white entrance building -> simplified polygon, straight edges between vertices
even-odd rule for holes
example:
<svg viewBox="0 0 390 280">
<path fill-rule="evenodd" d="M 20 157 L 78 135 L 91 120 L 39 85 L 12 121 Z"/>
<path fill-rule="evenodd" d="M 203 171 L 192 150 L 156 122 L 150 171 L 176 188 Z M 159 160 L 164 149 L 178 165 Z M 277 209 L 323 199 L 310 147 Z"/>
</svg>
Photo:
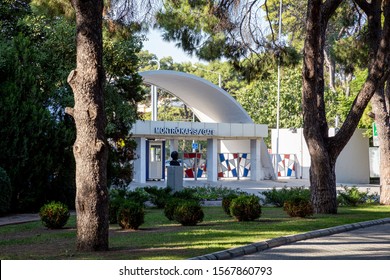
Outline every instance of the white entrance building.
<svg viewBox="0 0 390 280">
<path fill-rule="evenodd" d="M 137 152 L 138 157 L 134 162 L 134 182 L 145 183 L 147 179 L 160 178 L 160 170 L 164 178 L 165 160 L 165 142 L 169 141 L 171 151 L 178 149 L 178 140 L 182 139 L 195 140 L 207 140 L 207 167 L 206 172 L 208 181 L 215 182 L 220 178 L 224 168 L 229 169 L 229 158 L 226 165 L 221 164 L 225 159 L 223 155 L 225 152 L 246 159 L 244 168 L 250 170 L 250 179 L 256 181 L 275 178 L 271 160 L 264 142 L 263 138 L 268 136 L 268 126 L 261 124 L 255 124 L 238 102 L 225 91 L 206 80 L 196 76 L 182 72 L 163 70 L 156 71 L 148 71 L 140 73 L 144 80 L 145 84 L 152 85 L 162 89 L 181 99 L 196 115 L 200 122 L 137 121 L 134 125 L 131 133 L 137 143 Z"/>
</svg>

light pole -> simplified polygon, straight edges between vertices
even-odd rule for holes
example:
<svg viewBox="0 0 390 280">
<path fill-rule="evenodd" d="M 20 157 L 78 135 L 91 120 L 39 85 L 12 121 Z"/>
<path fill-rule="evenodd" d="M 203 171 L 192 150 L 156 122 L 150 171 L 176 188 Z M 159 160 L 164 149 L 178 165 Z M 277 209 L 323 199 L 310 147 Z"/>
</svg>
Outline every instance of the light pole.
<svg viewBox="0 0 390 280">
<path fill-rule="evenodd" d="M 222 83 L 222 78 L 221 73 L 213 71 L 199 67 L 198 66 L 194 66 L 195 69 L 197 69 L 212 73 L 217 74 L 218 76 L 218 85 L 221 89 Z"/>
<path fill-rule="evenodd" d="M 280 116 L 280 95 L 281 75 L 280 54 L 279 52 L 278 59 L 278 67 L 277 88 L 277 113 L 276 128 L 277 132 L 276 141 L 276 147 L 275 162 L 274 164 L 275 168 L 274 170 L 276 174 L 276 180 L 278 177 L 278 165 L 279 145 L 279 136 Z M 279 7 L 279 25 L 278 38 L 279 48 L 281 44 L 282 21 L 282 0 L 280 0 Z"/>
<path fill-rule="evenodd" d="M 152 109 L 151 116 L 152 121 L 157 121 L 157 111 L 158 101 L 157 92 L 157 88 L 155 85 L 151 85 L 151 105 Z M 161 69 L 160 68 L 160 62 L 157 60 L 151 60 L 148 62 L 155 62 L 157 65 L 157 70 Z"/>
</svg>

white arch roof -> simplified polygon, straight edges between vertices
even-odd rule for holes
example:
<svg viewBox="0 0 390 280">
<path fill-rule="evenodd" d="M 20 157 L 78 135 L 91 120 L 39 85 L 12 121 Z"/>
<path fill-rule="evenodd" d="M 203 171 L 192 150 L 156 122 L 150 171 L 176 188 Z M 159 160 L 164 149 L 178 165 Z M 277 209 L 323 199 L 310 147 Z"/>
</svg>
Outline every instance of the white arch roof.
<svg viewBox="0 0 390 280">
<path fill-rule="evenodd" d="M 138 73 L 143 77 L 144 83 L 156 86 L 176 96 L 184 102 L 189 107 L 190 107 L 201 122 L 222 123 L 254 123 L 247 113 L 237 101 L 225 91 L 208 81 L 195 75 L 176 71 L 166 70 L 155 70 Z"/>
</svg>

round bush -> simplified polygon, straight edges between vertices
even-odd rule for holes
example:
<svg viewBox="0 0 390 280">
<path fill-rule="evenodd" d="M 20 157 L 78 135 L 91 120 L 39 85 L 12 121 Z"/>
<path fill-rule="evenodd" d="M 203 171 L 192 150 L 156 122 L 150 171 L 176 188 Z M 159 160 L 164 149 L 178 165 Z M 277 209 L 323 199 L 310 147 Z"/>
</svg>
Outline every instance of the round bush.
<svg viewBox="0 0 390 280">
<path fill-rule="evenodd" d="M 305 217 L 313 215 L 314 211 L 309 199 L 302 197 L 295 197 L 288 200 L 284 203 L 284 209 L 290 217 Z"/>
<path fill-rule="evenodd" d="M 256 219 L 260 217 L 261 215 L 261 206 L 259 201 L 259 197 L 252 195 L 240 195 L 240 196 L 232 200 L 230 204 L 230 212 L 231 216 L 235 217 L 238 221 L 251 221 Z"/>
<path fill-rule="evenodd" d="M 225 213 L 230 216 L 231 215 L 230 210 L 230 205 L 232 200 L 238 197 L 238 195 L 236 194 L 230 194 L 228 195 L 223 197 L 222 202 L 222 206 Z"/>
<path fill-rule="evenodd" d="M 8 213 L 10 209 L 11 203 L 11 198 L 12 190 L 11 186 L 10 179 L 6 172 L 3 168 L 0 167 L 0 216 L 1 216 Z"/>
<path fill-rule="evenodd" d="M 119 226 L 124 229 L 138 229 L 140 225 L 144 224 L 144 218 L 145 214 L 144 207 L 138 203 L 133 201 L 125 201 L 119 208 L 117 215 L 117 219 Z"/>
<path fill-rule="evenodd" d="M 67 222 L 69 218 L 70 214 L 68 207 L 64 204 L 60 202 L 53 201 L 47 204 L 46 204 L 40 208 L 39 214 L 42 222 L 44 226 L 50 229 L 59 229 L 63 227 Z"/>
<path fill-rule="evenodd" d="M 177 206 L 185 202 L 185 200 L 180 198 L 170 198 L 166 203 L 164 209 L 164 213 L 167 218 L 172 221 L 173 219 L 174 221 L 174 213 Z"/>
<path fill-rule="evenodd" d="M 193 201 L 189 200 L 191 201 L 184 201 L 180 203 L 176 207 L 174 211 L 174 220 L 175 220 L 184 226 L 193 226 L 200 222 L 202 222 L 204 217 L 204 213 L 201 207 L 197 201 Z"/>
</svg>

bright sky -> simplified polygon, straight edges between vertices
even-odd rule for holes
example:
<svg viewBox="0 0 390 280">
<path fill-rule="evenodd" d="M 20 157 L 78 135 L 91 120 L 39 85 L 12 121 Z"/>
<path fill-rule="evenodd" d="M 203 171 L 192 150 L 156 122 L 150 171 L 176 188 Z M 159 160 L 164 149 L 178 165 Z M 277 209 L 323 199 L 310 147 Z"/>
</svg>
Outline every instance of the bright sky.
<svg viewBox="0 0 390 280">
<path fill-rule="evenodd" d="M 160 31 L 156 30 L 150 30 L 149 34 L 147 34 L 148 41 L 144 41 L 144 49 L 148 50 L 149 52 L 154 54 L 160 59 L 164 57 L 171 56 L 174 62 L 180 63 L 181 62 L 189 62 L 195 63 L 200 61 L 196 57 L 192 57 L 188 55 L 182 50 L 175 46 L 175 43 L 163 41 Z"/>
</svg>

